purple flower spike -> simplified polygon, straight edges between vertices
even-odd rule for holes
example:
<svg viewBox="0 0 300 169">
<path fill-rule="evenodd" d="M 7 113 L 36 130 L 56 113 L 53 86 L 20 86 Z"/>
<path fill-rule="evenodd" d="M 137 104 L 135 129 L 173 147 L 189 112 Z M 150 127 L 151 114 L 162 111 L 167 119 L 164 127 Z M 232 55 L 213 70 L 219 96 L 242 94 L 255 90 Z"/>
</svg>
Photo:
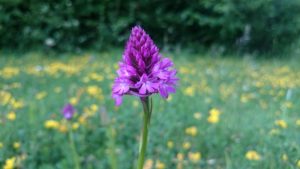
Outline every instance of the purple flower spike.
<svg viewBox="0 0 300 169">
<path fill-rule="evenodd" d="M 69 103 L 65 105 L 62 110 L 62 113 L 65 119 L 69 120 L 72 119 L 73 116 L 75 112 L 75 108 L 70 104 Z"/>
<path fill-rule="evenodd" d="M 131 34 L 125 48 L 122 61 L 119 64 L 119 68 L 117 71 L 118 77 L 115 79 L 112 91 L 112 95 L 115 102 L 118 107 L 122 102 L 122 95 L 134 95 L 142 98 L 149 96 L 153 94 L 158 93 L 164 98 L 168 98 L 168 95 L 175 92 L 175 86 L 178 79 L 176 76 L 176 70 L 172 69 L 173 63 L 170 59 L 164 58 L 159 54 L 159 50 L 150 37 L 140 26 L 136 26 L 132 28 Z"/>
</svg>

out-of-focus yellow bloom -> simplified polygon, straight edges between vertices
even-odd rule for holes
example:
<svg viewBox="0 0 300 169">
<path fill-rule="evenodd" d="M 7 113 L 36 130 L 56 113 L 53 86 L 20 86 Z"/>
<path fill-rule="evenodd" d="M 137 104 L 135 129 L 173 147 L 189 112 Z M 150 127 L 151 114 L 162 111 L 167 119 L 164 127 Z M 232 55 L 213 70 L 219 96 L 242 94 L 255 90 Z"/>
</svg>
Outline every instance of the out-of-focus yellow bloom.
<svg viewBox="0 0 300 169">
<path fill-rule="evenodd" d="M 214 108 L 210 110 L 209 113 L 210 114 L 208 118 L 207 117 L 207 121 L 210 123 L 214 123 L 212 124 L 217 123 L 219 122 L 219 117 L 221 113 L 218 109 Z"/>
<path fill-rule="evenodd" d="M 298 160 L 297 165 L 298 168 L 300 168 L 300 160 Z"/>
<path fill-rule="evenodd" d="M 16 118 L 16 113 L 14 112 L 9 112 L 7 115 L 7 119 L 11 121 L 14 121 Z"/>
<path fill-rule="evenodd" d="M 186 127 L 185 132 L 186 134 L 192 136 L 196 136 L 197 134 L 197 128 L 194 126 L 191 127 L 187 128 Z"/>
<path fill-rule="evenodd" d="M 14 169 L 15 165 L 16 159 L 15 157 L 12 157 L 8 159 L 7 158 L 3 167 L 3 169 Z"/>
<path fill-rule="evenodd" d="M 78 99 L 76 97 L 71 97 L 73 98 L 70 98 L 69 102 L 71 103 L 69 104 L 76 105 L 78 104 Z"/>
<path fill-rule="evenodd" d="M 96 73 L 92 73 L 89 75 L 90 79 L 95 80 L 101 82 L 99 81 L 103 81 L 104 77 L 101 75 Z"/>
<path fill-rule="evenodd" d="M 73 130 L 77 130 L 79 128 L 80 124 L 77 122 L 76 122 L 72 124 L 72 128 Z"/>
<path fill-rule="evenodd" d="M 170 149 L 171 149 L 175 146 L 174 145 L 173 141 L 168 141 L 167 143 L 167 147 Z"/>
<path fill-rule="evenodd" d="M 221 114 L 220 110 L 219 110 L 215 108 L 214 108 L 209 111 L 210 115 L 217 116 L 219 116 Z"/>
<path fill-rule="evenodd" d="M 167 101 L 170 102 L 171 102 L 173 98 L 170 94 L 170 96 L 168 96 Z"/>
<path fill-rule="evenodd" d="M 90 109 L 94 112 L 98 111 L 99 108 L 98 107 L 96 104 L 92 104 L 90 107 Z"/>
<path fill-rule="evenodd" d="M 3 148 L 3 144 L 4 143 L 0 142 L 0 149 Z"/>
<path fill-rule="evenodd" d="M 283 120 L 276 120 L 275 123 L 276 125 L 282 128 L 287 128 L 288 127 L 287 123 Z"/>
<path fill-rule="evenodd" d="M 194 163 L 198 163 L 196 162 L 200 161 L 201 157 L 201 153 L 199 152 L 194 153 L 190 152 L 189 151 L 188 156 L 189 160 L 193 162 Z"/>
<path fill-rule="evenodd" d="M 60 93 L 62 90 L 62 88 L 60 87 L 55 87 L 54 90 L 55 93 Z"/>
<path fill-rule="evenodd" d="M 136 107 L 134 108 L 138 107 L 139 103 L 138 101 L 134 100 L 132 103 L 133 107 Z"/>
<path fill-rule="evenodd" d="M 194 113 L 193 117 L 198 120 L 201 119 L 202 116 L 200 112 L 195 112 L 197 113 Z"/>
<path fill-rule="evenodd" d="M 187 87 L 184 91 L 184 93 L 185 95 L 193 97 L 195 94 L 195 87 L 194 86 L 191 86 Z"/>
<path fill-rule="evenodd" d="M 19 142 L 14 142 L 13 145 L 14 150 L 15 149 L 19 149 L 21 145 L 21 143 Z"/>
<path fill-rule="evenodd" d="M 288 159 L 288 158 L 287 154 L 283 154 L 282 156 L 282 160 L 285 161 L 289 160 Z"/>
<path fill-rule="evenodd" d="M 20 70 L 18 68 L 12 67 L 5 67 L 4 70 L 3 68 L 1 72 L 0 70 L 0 75 L 5 78 L 10 78 L 14 76 L 17 76 L 19 74 Z"/>
<path fill-rule="evenodd" d="M 268 105 L 266 101 L 260 100 L 259 103 L 262 109 L 267 109 L 268 107 Z"/>
<path fill-rule="evenodd" d="M 261 159 L 260 155 L 255 151 L 253 150 L 251 150 L 247 152 L 245 156 L 247 158 L 245 159 L 251 160 L 255 160 L 256 161 Z"/>
<path fill-rule="evenodd" d="M 67 126 L 65 124 L 61 124 L 58 129 L 61 133 L 66 133 L 68 130 Z"/>
<path fill-rule="evenodd" d="M 81 115 L 78 120 L 80 124 L 85 124 L 86 122 L 87 116 L 83 115 Z"/>
<path fill-rule="evenodd" d="M 156 160 L 156 164 L 155 168 L 158 169 L 165 169 L 165 164 L 162 162 L 158 160 L 157 162 Z"/>
<path fill-rule="evenodd" d="M 269 134 L 273 135 L 277 135 L 281 132 L 277 129 L 271 129 L 271 132 L 270 130 Z"/>
<path fill-rule="evenodd" d="M 296 125 L 299 126 L 300 126 L 300 119 L 297 119 L 296 121 Z"/>
<path fill-rule="evenodd" d="M 101 88 L 100 88 L 96 86 L 89 86 L 87 89 L 87 93 L 92 96 L 97 96 L 102 93 L 102 92 Z"/>
<path fill-rule="evenodd" d="M 0 91 L 0 104 L 5 105 L 9 103 L 11 98 L 12 98 L 12 95 L 8 92 L 4 91 Z"/>
<path fill-rule="evenodd" d="M 37 100 L 41 100 L 47 96 L 47 92 L 43 91 L 38 93 L 35 95 L 35 97 Z"/>
<path fill-rule="evenodd" d="M 178 153 L 176 157 L 177 159 L 177 164 L 176 169 L 183 169 L 183 165 L 184 155 L 182 153 Z"/>
<path fill-rule="evenodd" d="M 146 159 L 145 165 L 144 163 L 143 169 L 152 169 L 153 165 L 153 160 L 149 159 L 147 161 Z"/>
<path fill-rule="evenodd" d="M 179 68 L 179 72 L 182 74 L 189 74 L 189 72 L 190 72 L 188 67 L 183 67 L 183 66 Z"/>
<path fill-rule="evenodd" d="M 181 153 L 178 153 L 177 156 L 176 156 L 178 161 L 183 161 L 184 157 L 185 156 Z"/>
<path fill-rule="evenodd" d="M 23 107 L 24 105 L 23 101 L 18 101 L 14 99 L 11 99 L 10 103 L 14 109 L 19 109 Z"/>
<path fill-rule="evenodd" d="M 207 120 L 209 123 L 218 123 L 219 121 L 219 116 L 214 115 L 210 115 Z"/>
<path fill-rule="evenodd" d="M 82 78 L 82 80 L 84 83 L 88 83 L 90 80 L 90 78 L 89 77 L 86 77 Z"/>
<path fill-rule="evenodd" d="M 182 146 L 184 149 L 190 149 L 191 145 L 189 141 L 188 143 L 187 141 L 183 143 Z"/>
<path fill-rule="evenodd" d="M 50 129 L 55 129 L 59 128 L 60 125 L 59 122 L 58 122 L 54 120 L 47 120 L 44 124 L 45 128 Z"/>
<path fill-rule="evenodd" d="M 284 106 L 289 109 L 293 107 L 293 103 L 291 102 L 286 102 L 285 101 Z"/>
</svg>

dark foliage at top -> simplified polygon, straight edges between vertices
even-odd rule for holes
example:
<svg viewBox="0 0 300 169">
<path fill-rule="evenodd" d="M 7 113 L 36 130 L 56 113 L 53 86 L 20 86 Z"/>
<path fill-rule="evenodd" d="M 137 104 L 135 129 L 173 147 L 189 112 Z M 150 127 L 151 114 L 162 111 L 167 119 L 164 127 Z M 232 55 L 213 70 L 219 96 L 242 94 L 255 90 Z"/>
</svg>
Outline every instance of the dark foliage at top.
<svg viewBox="0 0 300 169">
<path fill-rule="evenodd" d="M 300 36 L 300 0 L 294 0 L 193 0 L 189 1 L 177 0 L 168 1 L 148 0 L 141 1 L 119 0 L 104 0 L 100 1 L 96 0 L 45 0 L 41 1 L 37 0 L 0 0 L 0 44 L 1 48 L 10 48 L 29 49 L 39 47 L 51 48 L 70 51 L 79 48 L 83 48 L 92 47 L 101 48 L 109 46 L 123 46 L 125 41 L 128 37 L 128 32 L 133 25 L 140 24 L 151 34 L 153 39 L 161 45 L 171 44 L 184 46 L 188 44 L 194 44 L 204 46 L 219 45 L 231 49 L 240 49 L 254 51 L 269 51 L 275 49 L 281 49 L 289 45 Z"/>
</svg>

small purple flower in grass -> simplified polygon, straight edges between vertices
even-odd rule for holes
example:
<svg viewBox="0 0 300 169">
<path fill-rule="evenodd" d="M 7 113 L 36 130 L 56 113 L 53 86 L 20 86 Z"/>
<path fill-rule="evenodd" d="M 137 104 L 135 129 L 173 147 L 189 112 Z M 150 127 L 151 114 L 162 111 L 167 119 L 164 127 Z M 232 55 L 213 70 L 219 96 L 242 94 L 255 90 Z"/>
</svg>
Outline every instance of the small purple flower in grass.
<svg viewBox="0 0 300 169">
<path fill-rule="evenodd" d="M 176 70 L 172 69 L 173 63 L 170 59 L 164 58 L 160 55 L 159 50 L 150 37 L 140 26 L 135 26 L 132 30 L 128 41 L 126 45 L 122 60 L 119 64 L 119 68 L 117 71 L 118 76 L 115 80 L 112 91 L 112 94 L 116 104 L 118 107 L 122 102 L 122 96 L 127 95 L 132 95 L 144 98 L 156 93 L 158 93 L 164 98 L 168 98 L 168 95 L 175 92 L 175 86 L 178 79 L 176 76 Z"/>
<path fill-rule="evenodd" d="M 70 120 L 71 120 L 75 112 L 75 108 L 70 104 L 69 103 L 65 105 L 62 110 L 62 113 L 65 119 Z"/>
</svg>

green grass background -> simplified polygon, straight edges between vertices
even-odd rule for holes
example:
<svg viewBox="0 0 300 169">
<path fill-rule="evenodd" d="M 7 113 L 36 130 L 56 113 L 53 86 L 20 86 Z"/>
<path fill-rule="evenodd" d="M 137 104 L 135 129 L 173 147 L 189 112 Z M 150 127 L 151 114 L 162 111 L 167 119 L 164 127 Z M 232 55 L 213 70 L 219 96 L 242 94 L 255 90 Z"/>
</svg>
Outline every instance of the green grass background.
<svg viewBox="0 0 300 169">
<path fill-rule="evenodd" d="M 157 161 L 164 163 L 166 169 L 175 169 L 179 161 L 175 159 L 178 153 L 184 154 L 183 169 L 280 169 L 297 168 L 297 163 L 300 158 L 300 125 L 295 122 L 300 119 L 300 68 L 298 59 L 274 59 L 266 60 L 249 57 L 228 57 L 222 58 L 182 52 L 180 53 L 163 53 L 167 57 L 171 57 L 174 61 L 180 80 L 175 94 L 167 101 L 157 96 L 153 96 L 154 106 L 150 130 L 149 142 L 146 159 L 150 159 L 154 161 L 153 169 Z M 10 92 L 15 99 L 23 102 L 24 106 L 19 109 L 14 109 L 10 103 L 5 105 L 0 102 L 0 142 L 4 145 L 0 150 L 0 167 L 4 165 L 6 159 L 13 157 L 24 158 L 18 162 L 17 167 L 27 169 L 65 169 L 74 168 L 74 162 L 67 134 L 54 129 L 46 129 L 44 123 L 48 120 L 55 120 L 60 122 L 63 118 L 60 112 L 64 104 L 68 103 L 71 97 L 75 97 L 82 91 L 79 101 L 75 106 L 77 113 L 72 122 L 77 122 L 82 117 L 92 104 L 96 104 L 100 109 L 92 115 L 87 117 L 85 122 L 77 130 L 73 131 L 76 148 L 82 168 L 90 169 L 94 168 L 101 169 L 117 168 L 122 169 L 132 169 L 137 158 L 139 137 L 142 119 L 142 108 L 137 97 L 125 96 L 123 104 L 119 108 L 115 107 L 111 95 L 111 89 L 118 61 L 121 57 L 122 50 L 114 50 L 106 52 L 88 52 L 81 54 L 58 54 L 50 57 L 44 53 L 31 53 L 14 55 L 4 54 L 0 57 L 0 92 Z M 211 108 L 219 109 L 221 113 L 218 123 L 212 124 L 207 121 Z M 255 150 L 261 157 L 259 161 L 245 159 L 245 154 L 250 150 Z M 86 88 L 97 85 L 103 91 L 95 97 L 88 94 Z M 189 152 L 201 152 L 201 160 L 196 163 L 191 162 L 188 157 Z M 194 125 L 197 129 L 197 136 L 186 135 L 185 129 Z M 4 69 L 12 67 L 20 71 L 10 77 L 6 77 Z M 287 124 L 287 129 L 276 125 L 276 120 L 284 120 Z M 7 114 L 12 111 L 16 113 L 16 119 L 12 121 L 7 119 Z M 92 73 L 102 76 L 103 80 L 97 81 L 90 77 Z M 40 100 L 35 97 L 39 92 L 47 92 L 46 96 Z M 183 148 L 182 144 L 187 141 L 191 143 L 191 148 L 187 150 Z M 175 142 L 173 148 L 167 148 L 167 141 Z M 13 148 L 13 142 L 20 142 L 21 146 L 17 149 Z M 196 112 L 202 113 L 200 119 L 193 118 Z M 61 93 L 54 92 L 57 87 L 61 88 Z M 284 154 L 289 158 L 286 160 L 281 159 Z"/>
</svg>

